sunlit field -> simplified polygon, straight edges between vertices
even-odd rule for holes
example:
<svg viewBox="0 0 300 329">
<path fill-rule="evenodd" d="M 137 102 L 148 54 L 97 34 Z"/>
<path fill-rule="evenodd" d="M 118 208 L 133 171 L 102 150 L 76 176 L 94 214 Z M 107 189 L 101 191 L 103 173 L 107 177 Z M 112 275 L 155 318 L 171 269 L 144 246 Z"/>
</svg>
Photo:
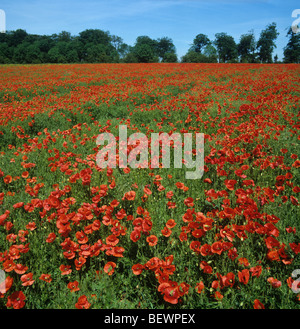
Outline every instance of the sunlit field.
<svg viewBox="0 0 300 329">
<path fill-rule="evenodd" d="M 62 65 L 5 65 L 0 68 L 0 309 L 86 308 L 97 309 L 230 309 L 300 309 L 300 221 L 299 202 L 300 182 L 299 65 L 222 64 L 66 64 Z M 102 168 L 97 165 L 96 155 L 103 146 L 96 144 L 97 135 L 107 132 L 119 137 L 119 125 L 127 125 L 128 135 L 139 132 L 150 138 L 151 133 L 204 133 L 204 175 L 198 179 L 186 179 L 186 167 L 174 168 L 172 159 L 170 168 L 119 168 Z M 128 154 L 135 148 L 129 144 Z"/>
</svg>

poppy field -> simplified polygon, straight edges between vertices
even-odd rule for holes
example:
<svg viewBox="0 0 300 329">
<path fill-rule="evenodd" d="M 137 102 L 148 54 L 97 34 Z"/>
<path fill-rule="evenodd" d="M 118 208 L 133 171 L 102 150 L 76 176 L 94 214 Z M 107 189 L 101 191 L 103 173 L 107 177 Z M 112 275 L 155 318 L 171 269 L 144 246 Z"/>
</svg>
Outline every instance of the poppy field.
<svg viewBox="0 0 300 329">
<path fill-rule="evenodd" d="M 299 203 L 300 181 L 299 64 L 182 64 L 100 64 L 2 65 L 0 71 L 0 309 L 7 309 L 88 309 L 296 309 L 300 308 L 300 220 Z M 129 134 L 139 132 L 148 136 L 152 133 L 204 133 L 204 172 L 202 178 L 186 180 L 185 168 L 119 168 L 99 168 L 95 158 L 101 146 L 95 142 L 99 134 L 108 132 L 117 137 L 120 125 L 126 125 Z M 134 149 L 134 145 L 128 145 L 127 153 Z"/>
</svg>

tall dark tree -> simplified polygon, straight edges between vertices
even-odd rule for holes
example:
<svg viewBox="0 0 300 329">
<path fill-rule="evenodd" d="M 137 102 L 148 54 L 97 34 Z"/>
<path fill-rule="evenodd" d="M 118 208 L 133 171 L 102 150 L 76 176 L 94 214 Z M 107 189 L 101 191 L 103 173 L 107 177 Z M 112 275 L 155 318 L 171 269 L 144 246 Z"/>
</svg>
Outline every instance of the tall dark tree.
<svg viewBox="0 0 300 329">
<path fill-rule="evenodd" d="M 26 31 L 21 29 L 17 29 L 16 31 L 7 32 L 7 41 L 9 45 L 15 47 L 21 44 L 27 36 L 28 35 Z"/>
<path fill-rule="evenodd" d="M 217 50 L 213 45 L 211 42 L 210 44 L 206 45 L 203 50 L 203 55 L 207 57 L 208 58 L 208 62 L 215 63 L 216 63 L 218 59 L 217 54 Z"/>
<path fill-rule="evenodd" d="M 254 33 L 255 32 L 251 31 L 247 34 L 245 34 L 241 35 L 240 40 L 237 46 L 238 52 L 239 57 L 240 55 L 240 62 L 248 62 L 252 63 L 255 62 L 255 53 L 256 45 Z"/>
<path fill-rule="evenodd" d="M 171 38 L 165 37 L 164 37 L 157 39 L 156 42 L 157 55 L 160 57 L 161 61 L 165 62 L 176 61 L 175 58 L 175 56 L 177 60 L 176 51 L 176 49 L 174 44 Z"/>
<path fill-rule="evenodd" d="M 147 63 L 158 62 L 158 60 L 157 41 L 153 39 L 148 36 L 138 36 L 136 40 L 136 42 L 133 48 L 133 53 L 138 62 L 143 63 Z"/>
<path fill-rule="evenodd" d="M 236 42 L 235 42 L 234 38 L 226 33 L 222 32 L 223 33 L 219 33 L 215 34 L 215 40 L 214 42 L 216 46 L 218 52 L 219 62 L 225 63 L 228 62 L 236 62 L 237 60 L 237 55 L 238 55 Z"/>
<path fill-rule="evenodd" d="M 72 39 L 71 33 L 66 31 L 63 31 L 59 33 L 57 38 L 60 43 L 60 41 L 63 42 L 70 42 Z"/>
<path fill-rule="evenodd" d="M 158 58 L 157 57 L 152 47 L 147 44 L 139 44 L 134 47 L 134 54 L 136 58 L 139 63 L 151 63 L 156 62 Z"/>
<path fill-rule="evenodd" d="M 287 36 L 289 39 L 287 44 L 284 49 L 284 62 L 289 63 L 300 63 L 300 33 L 295 33 L 293 32 L 291 26 L 288 31 Z"/>
<path fill-rule="evenodd" d="M 272 63 L 272 55 L 274 48 L 276 48 L 275 40 L 276 40 L 279 34 L 277 30 L 276 23 L 272 22 L 274 23 L 269 24 L 260 34 L 260 37 L 257 43 L 258 57 L 261 63 Z"/>
<path fill-rule="evenodd" d="M 84 45 L 88 43 L 100 44 L 107 45 L 110 43 L 111 39 L 109 32 L 103 31 L 99 29 L 87 29 L 79 33 L 79 41 L 81 41 Z"/>
<path fill-rule="evenodd" d="M 176 63 L 178 62 L 178 58 L 176 54 L 177 53 L 173 53 L 169 52 L 171 53 L 166 53 L 163 58 L 162 62 L 167 63 Z"/>
<path fill-rule="evenodd" d="M 198 53 L 202 53 L 203 48 L 211 43 L 207 35 L 201 34 L 199 34 L 194 38 L 193 43 L 191 49 L 192 50 Z"/>
</svg>

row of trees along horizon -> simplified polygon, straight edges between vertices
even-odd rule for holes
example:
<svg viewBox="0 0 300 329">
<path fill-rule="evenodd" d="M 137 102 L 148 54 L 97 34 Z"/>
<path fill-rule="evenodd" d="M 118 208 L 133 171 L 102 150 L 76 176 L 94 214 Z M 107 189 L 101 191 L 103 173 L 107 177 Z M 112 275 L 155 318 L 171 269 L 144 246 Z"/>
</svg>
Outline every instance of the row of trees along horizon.
<svg viewBox="0 0 300 329">
<path fill-rule="evenodd" d="M 272 56 L 276 46 L 275 42 L 279 34 L 274 21 L 261 31 L 259 38 L 256 42 L 253 30 L 241 35 L 237 44 L 233 37 L 224 32 L 215 34 L 215 40 L 210 40 L 207 35 L 201 33 L 196 35 L 186 54 L 179 59 L 176 53 L 176 48 L 171 38 L 165 36 L 154 40 L 148 36 L 138 36 L 133 47 L 124 43 L 122 38 L 99 29 L 86 29 L 77 36 L 72 36 L 70 32 L 63 31 L 59 34 L 45 35 L 30 34 L 22 29 L 0 33 L 0 64 L 28 64 L 51 63 L 156 63 L 160 62 L 173 63 L 179 62 L 188 63 L 274 63 L 278 63 L 278 55 Z M 284 49 L 283 63 L 300 63 L 300 33 L 294 33 L 291 28 L 287 28 L 287 43 Z"/>
</svg>

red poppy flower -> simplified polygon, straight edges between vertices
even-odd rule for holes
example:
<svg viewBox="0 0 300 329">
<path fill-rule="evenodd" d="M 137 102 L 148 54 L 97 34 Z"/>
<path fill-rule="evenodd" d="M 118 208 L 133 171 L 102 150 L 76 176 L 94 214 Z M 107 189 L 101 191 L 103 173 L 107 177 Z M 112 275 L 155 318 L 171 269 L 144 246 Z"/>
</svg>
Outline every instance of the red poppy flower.
<svg viewBox="0 0 300 329">
<path fill-rule="evenodd" d="M 183 282 L 179 284 L 177 288 L 177 290 L 179 294 L 180 298 L 181 297 L 188 294 L 188 293 L 190 286 L 190 285 L 185 282 Z"/>
<path fill-rule="evenodd" d="M 178 182 L 175 184 L 178 189 L 184 189 L 184 185 L 185 186 L 182 182 Z"/>
<path fill-rule="evenodd" d="M 204 273 L 211 274 L 212 272 L 212 267 L 205 261 L 201 261 L 200 266 L 200 267 L 203 271 Z"/>
<path fill-rule="evenodd" d="M 75 305 L 76 309 L 89 309 L 91 305 L 88 301 L 86 296 L 84 295 L 79 297 L 77 303 Z"/>
<path fill-rule="evenodd" d="M 197 292 L 197 293 L 201 294 L 200 293 L 204 292 L 205 287 L 203 281 L 199 281 L 201 282 L 197 283 L 195 289 Z"/>
<path fill-rule="evenodd" d="M 273 286 L 271 287 L 277 288 L 281 287 L 282 284 L 281 281 L 280 281 L 273 277 L 270 277 L 266 280 Z"/>
<path fill-rule="evenodd" d="M 149 246 L 155 246 L 157 244 L 158 240 L 158 238 L 154 235 L 150 235 L 150 236 L 146 238 L 146 240 L 149 244 Z"/>
<path fill-rule="evenodd" d="M 130 237 L 130 239 L 134 242 L 136 242 L 140 239 L 141 235 L 141 234 L 140 230 L 136 229 L 135 229 L 131 232 Z"/>
<path fill-rule="evenodd" d="M 5 220 L 9 217 L 10 213 L 9 209 L 8 211 L 7 209 L 4 214 L 0 215 L 0 225 L 4 225 Z"/>
<path fill-rule="evenodd" d="M 202 229 L 197 229 L 192 231 L 192 235 L 196 238 L 201 238 L 205 233 L 206 232 Z"/>
<path fill-rule="evenodd" d="M 64 264 L 60 265 L 60 268 L 59 266 L 61 273 L 61 275 L 67 275 L 71 273 L 72 272 L 71 265 L 62 265 Z"/>
<path fill-rule="evenodd" d="M 219 301 L 221 301 L 222 300 L 224 296 L 218 291 L 216 291 L 214 295 L 215 299 Z"/>
<path fill-rule="evenodd" d="M 26 229 L 28 229 L 32 231 L 36 229 L 36 223 L 34 222 L 30 222 L 26 225 Z"/>
<path fill-rule="evenodd" d="M 292 165 L 292 167 L 299 168 L 300 166 L 300 160 L 296 160 Z"/>
<path fill-rule="evenodd" d="M 193 207 L 194 205 L 194 199 L 190 197 L 189 197 L 184 200 L 184 204 L 189 207 Z"/>
<path fill-rule="evenodd" d="M 261 275 L 262 271 L 262 267 L 259 265 L 256 266 L 251 268 L 250 269 L 250 270 L 252 274 L 252 276 L 257 277 L 259 277 Z"/>
<path fill-rule="evenodd" d="M 112 275 L 114 272 L 114 268 L 115 270 L 116 264 L 113 262 L 109 262 L 105 264 L 104 268 L 104 272 L 108 274 L 108 275 Z"/>
<path fill-rule="evenodd" d="M 265 309 L 264 305 L 257 299 L 255 299 L 254 302 L 253 308 L 256 309 Z"/>
<path fill-rule="evenodd" d="M 200 252 L 202 256 L 206 256 L 211 254 L 212 253 L 211 248 L 212 247 L 208 244 L 205 244 L 200 247 Z"/>
<path fill-rule="evenodd" d="M 56 236 L 57 235 L 53 232 L 49 233 L 49 234 L 46 240 L 47 243 L 51 243 L 55 240 Z"/>
<path fill-rule="evenodd" d="M 289 245 L 293 252 L 296 254 L 300 253 L 300 243 L 296 244 L 298 243 L 289 243 Z"/>
<path fill-rule="evenodd" d="M 126 192 L 123 198 L 124 200 L 124 198 L 130 201 L 131 201 L 135 200 L 136 194 L 136 192 L 134 191 L 128 191 L 130 192 Z"/>
<path fill-rule="evenodd" d="M 299 205 L 298 199 L 293 196 L 290 196 L 290 199 L 293 205 Z"/>
<path fill-rule="evenodd" d="M 222 282 L 224 286 L 229 287 L 227 286 L 232 287 L 234 285 L 235 281 L 235 276 L 233 272 L 230 272 L 228 273 L 224 276 L 222 278 Z"/>
<path fill-rule="evenodd" d="M 175 287 L 175 289 L 171 287 L 167 287 L 163 292 L 164 296 L 164 300 L 172 304 L 177 304 L 178 302 L 179 297 L 180 297 L 177 289 Z"/>
<path fill-rule="evenodd" d="M 240 282 L 246 285 L 248 282 L 250 277 L 249 272 L 249 270 L 247 269 L 245 269 L 241 271 L 238 271 L 238 277 Z"/>
<path fill-rule="evenodd" d="M 74 262 L 76 270 L 80 270 L 85 263 L 86 263 L 86 259 L 85 258 L 80 256 L 79 259 L 75 259 Z"/>
<path fill-rule="evenodd" d="M 240 264 L 245 266 L 246 267 L 250 265 L 248 259 L 244 257 L 242 257 L 238 259 L 239 263 Z"/>
<path fill-rule="evenodd" d="M 132 266 L 132 268 L 133 274 L 138 275 L 140 275 L 142 272 L 144 268 L 144 265 L 140 264 L 136 264 Z"/>
<path fill-rule="evenodd" d="M 216 242 L 214 242 L 211 246 L 211 251 L 212 253 L 216 253 L 220 255 L 221 255 L 222 251 L 223 253 L 222 243 L 218 241 Z"/>
<path fill-rule="evenodd" d="M 33 273 L 27 273 L 29 274 L 25 274 L 20 277 L 22 278 L 20 278 L 23 283 L 21 284 L 24 286 L 28 286 L 32 285 L 35 281 L 34 279 L 33 281 Z"/>
<path fill-rule="evenodd" d="M 166 193 L 166 197 L 169 199 L 171 199 L 172 198 L 174 194 L 173 191 L 170 191 Z"/>
<path fill-rule="evenodd" d="M 159 258 L 158 257 L 154 257 L 152 258 L 148 261 L 146 262 L 145 267 L 149 269 L 149 270 L 156 271 L 160 265 L 161 262 Z"/>
<path fill-rule="evenodd" d="M 14 267 L 14 271 L 18 274 L 24 274 L 28 269 L 29 268 L 25 265 L 20 264 L 16 264 L 15 269 Z"/>
<path fill-rule="evenodd" d="M 181 232 L 179 236 L 179 238 L 181 242 L 186 241 L 187 241 L 187 233 L 185 232 Z"/>
<path fill-rule="evenodd" d="M 267 253 L 267 258 L 272 261 L 280 261 L 280 259 L 279 255 L 278 250 L 271 250 L 271 251 Z"/>
<path fill-rule="evenodd" d="M 147 187 L 144 188 L 144 193 L 148 195 L 151 195 L 152 193 L 152 191 Z"/>
<path fill-rule="evenodd" d="M 119 240 L 114 234 L 110 235 L 106 238 L 106 244 L 109 245 L 114 246 L 118 244 Z"/>
<path fill-rule="evenodd" d="M 42 274 L 39 279 L 49 283 L 53 280 L 52 279 L 51 274 Z"/>
<path fill-rule="evenodd" d="M 225 186 L 230 190 L 234 190 L 234 185 L 238 182 L 235 180 L 230 180 L 226 179 L 224 182 Z"/>
<path fill-rule="evenodd" d="M 88 238 L 83 231 L 77 231 L 79 232 L 75 232 L 77 233 L 75 234 L 78 241 L 78 243 L 82 244 L 86 244 L 88 242 Z"/>
<path fill-rule="evenodd" d="M 26 296 L 24 295 L 22 291 L 17 291 L 8 297 L 8 298 L 6 306 L 8 307 L 12 307 L 15 309 L 20 309 L 24 307 L 25 305 Z"/>
<path fill-rule="evenodd" d="M 169 228 L 165 226 L 161 231 L 162 235 L 166 236 L 164 237 L 169 237 L 172 233 L 172 232 Z"/>
<path fill-rule="evenodd" d="M 5 184 L 10 184 L 12 181 L 12 176 L 11 175 L 7 175 L 7 176 L 3 178 Z"/>
<path fill-rule="evenodd" d="M 175 220 L 173 219 L 169 219 L 166 223 L 166 227 L 170 229 L 174 228 L 176 224 Z"/>
<path fill-rule="evenodd" d="M 69 282 L 67 286 L 68 288 L 69 290 L 70 288 L 70 292 L 75 292 L 80 290 L 81 289 L 77 286 L 79 285 L 78 281 L 73 281 L 75 282 Z"/>
<path fill-rule="evenodd" d="M 13 205 L 14 210 L 15 209 L 17 209 L 23 207 L 24 203 L 25 202 L 19 202 Z"/>
<path fill-rule="evenodd" d="M 9 272 L 13 271 L 16 267 L 16 264 L 12 261 L 14 260 L 6 259 L 8 260 L 4 261 L 3 266 L 3 268 L 5 272 Z"/>
</svg>

